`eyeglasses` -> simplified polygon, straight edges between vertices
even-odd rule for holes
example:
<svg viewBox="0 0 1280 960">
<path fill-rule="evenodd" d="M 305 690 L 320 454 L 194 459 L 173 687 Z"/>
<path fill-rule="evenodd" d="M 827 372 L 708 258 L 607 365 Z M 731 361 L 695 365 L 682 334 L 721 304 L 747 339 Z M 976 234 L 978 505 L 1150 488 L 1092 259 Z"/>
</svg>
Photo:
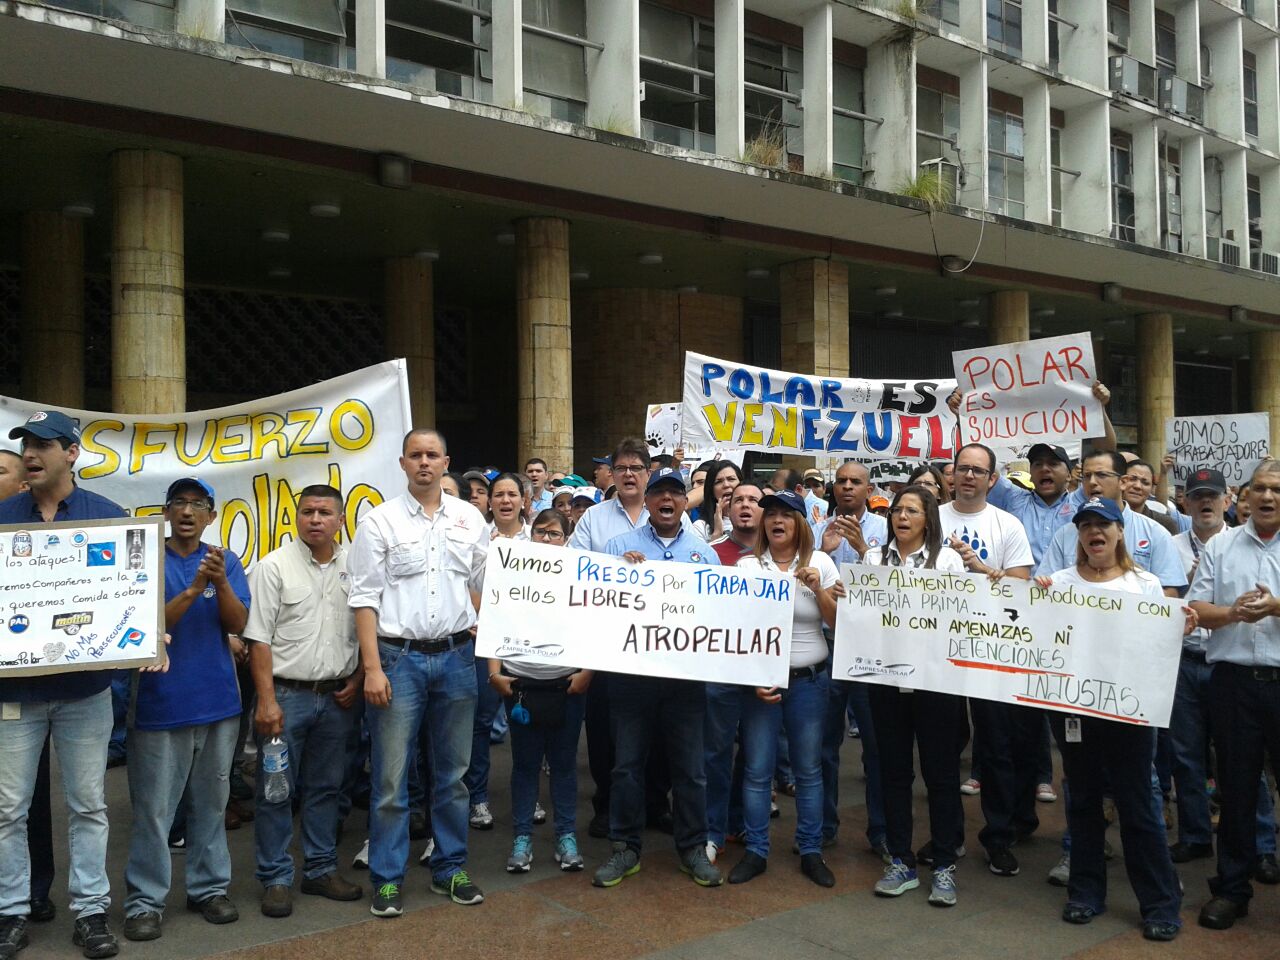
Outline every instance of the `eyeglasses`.
<svg viewBox="0 0 1280 960">
<path fill-rule="evenodd" d="M 174 499 L 167 503 L 168 508 L 176 510 L 180 510 L 188 508 L 194 512 L 209 511 L 212 507 L 211 503 L 206 500 Z"/>
<path fill-rule="evenodd" d="M 1085 481 L 1095 480 L 1102 481 L 1119 478 L 1121 474 L 1112 471 L 1083 472 L 1082 476 Z"/>
<path fill-rule="evenodd" d="M 978 477 L 982 477 L 989 476 L 992 471 L 986 468 L 970 465 L 957 465 L 954 469 L 955 474 Z"/>
<path fill-rule="evenodd" d="M 648 471 L 648 467 L 641 465 L 615 465 L 612 469 L 614 473 L 621 473 L 640 474 Z"/>
<path fill-rule="evenodd" d="M 902 515 L 908 517 L 915 517 L 924 516 L 923 511 L 913 507 L 901 506 L 891 507 L 889 513 L 892 515 Z"/>
<path fill-rule="evenodd" d="M 565 535 L 560 530 L 554 529 L 535 529 L 530 533 L 533 538 L 553 543 L 561 542 L 565 540 Z"/>
<path fill-rule="evenodd" d="M 914 483 L 927 489 L 937 490 L 939 488 L 936 482 L 931 480 L 921 480 L 917 479 Z"/>
</svg>

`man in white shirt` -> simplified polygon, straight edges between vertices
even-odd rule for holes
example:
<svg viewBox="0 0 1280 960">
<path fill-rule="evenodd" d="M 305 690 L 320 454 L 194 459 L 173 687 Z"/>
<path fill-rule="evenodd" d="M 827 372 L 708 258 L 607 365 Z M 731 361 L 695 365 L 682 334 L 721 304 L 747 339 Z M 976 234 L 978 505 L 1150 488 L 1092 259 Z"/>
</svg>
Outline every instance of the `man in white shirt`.
<svg viewBox="0 0 1280 960">
<path fill-rule="evenodd" d="M 1040 826 L 1036 812 L 1037 762 L 1043 720 L 1040 711 L 987 700 L 970 699 L 976 738 L 983 741 L 983 773 L 981 803 L 986 825 L 979 835 L 991 872 L 999 876 L 1015 876 L 1020 867 L 1010 848 L 1019 837 L 1029 835 Z M 998 480 L 995 452 L 980 444 L 970 444 L 957 451 L 954 469 L 954 499 L 938 508 L 944 540 L 961 555 L 967 571 L 1028 580 L 1034 560 L 1024 526 L 1015 516 L 987 503 L 988 493 Z"/>
<path fill-rule="evenodd" d="M 364 675 L 364 690 L 371 741 L 370 869 L 375 893 L 371 913 L 390 918 L 402 914 L 401 885 L 409 852 L 408 759 L 422 724 L 427 723 L 433 762 L 431 797 L 435 849 L 431 858 L 432 891 L 464 904 L 479 904 L 484 897 L 464 870 L 467 850 L 468 792 L 462 778 L 469 767 L 476 696 L 476 672 L 472 631 L 477 616 L 471 594 L 482 588 L 489 538 L 483 515 L 467 501 L 443 495 L 439 481 L 449 465 L 444 438 L 434 430 L 418 428 L 406 435 L 399 463 L 407 478 L 407 492 L 369 511 L 359 525 L 349 561 L 350 594 Z"/>
</svg>

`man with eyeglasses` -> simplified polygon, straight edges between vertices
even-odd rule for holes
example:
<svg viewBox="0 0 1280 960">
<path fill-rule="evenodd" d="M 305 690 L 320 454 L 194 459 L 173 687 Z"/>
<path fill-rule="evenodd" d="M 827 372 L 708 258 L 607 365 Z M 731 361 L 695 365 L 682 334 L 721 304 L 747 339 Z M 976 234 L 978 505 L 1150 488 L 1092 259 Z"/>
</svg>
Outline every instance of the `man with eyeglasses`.
<svg viewBox="0 0 1280 960">
<path fill-rule="evenodd" d="M 202 535 L 217 516 L 213 488 L 196 476 L 176 479 L 166 491 L 164 515 L 171 529 L 164 551 L 165 620 L 173 637 L 167 674 L 140 674 L 135 687 L 129 741 L 128 776 L 134 816 L 126 869 L 125 936 L 134 941 L 159 939 L 172 874 L 168 835 L 188 785 L 186 813 L 186 906 L 212 925 L 238 921 L 238 910 L 228 896 L 231 868 L 224 817 L 229 795 L 229 774 L 239 732 L 241 701 L 229 634 L 239 635 L 246 625 L 250 595 L 240 558 L 232 551 L 202 542 Z"/>
<path fill-rule="evenodd" d="M 975 740 L 982 740 L 983 758 L 981 804 L 986 823 L 978 838 L 986 850 L 989 869 L 996 876 L 1011 877 L 1019 873 L 1019 864 L 1010 849 L 1019 837 L 1031 835 L 1039 826 L 1035 797 L 1038 775 L 1037 760 L 1044 721 L 1039 711 L 977 698 L 970 700 Z M 954 499 L 939 507 L 942 537 L 960 554 L 967 570 L 997 579 L 1004 576 L 1028 580 L 1034 559 L 1023 524 L 1013 515 L 989 503 L 988 494 L 999 480 L 995 453 L 983 444 L 970 444 L 959 448 L 954 459 Z"/>
<path fill-rule="evenodd" d="M 107 923 L 111 887 L 106 870 L 108 835 L 105 775 L 113 718 L 110 687 L 114 671 L 102 670 L 0 680 L 0 700 L 5 706 L 5 718 L 0 724 L 0 894 L 0 958 L 8 960 L 28 944 L 28 921 L 52 921 L 56 909 L 49 897 L 54 875 L 49 768 L 49 741 L 55 743 L 68 814 L 70 908 L 76 917 L 72 941 L 90 958 L 106 958 L 118 953 L 118 944 Z M 38 411 L 9 433 L 9 439 L 20 440 L 28 487 L 0 503 L 0 524 L 36 525 L 47 522 L 121 518 L 128 515 L 119 505 L 76 484 L 74 466 L 80 452 L 80 429 L 73 419 L 57 411 Z"/>
</svg>

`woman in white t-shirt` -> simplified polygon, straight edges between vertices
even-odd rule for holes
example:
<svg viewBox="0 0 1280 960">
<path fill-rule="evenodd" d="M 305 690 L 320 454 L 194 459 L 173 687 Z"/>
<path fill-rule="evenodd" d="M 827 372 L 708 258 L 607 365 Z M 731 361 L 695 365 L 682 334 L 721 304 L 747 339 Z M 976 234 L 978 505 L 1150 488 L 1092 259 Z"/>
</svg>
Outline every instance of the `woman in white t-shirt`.
<svg viewBox="0 0 1280 960">
<path fill-rule="evenodd" d="M 1106 882 L 1104 847 L 1105 821 L 1101 814 L 1104 790 L 1109 787 L 1118 810 L 1127 876 L 1140 905 L 1145 939 L 1162 941 L 1173 940 L 1180 928 L 1181 888 L 1168 851 L 1166 829 L 1152 795 L 1151 772 L 1155 749 L 1155 730 L 1149 726 L 1085 715 L 1074 716 L 1053 712 L 1049 719 L 1061 750 L 1065 777 L 1069 785 L 1067 815 L 1072 841 L 1067 903 L 1061 912 L 1064 922 L 1086 924 L 1105 910 Z M 1035 581 L 1044 589 L 1070 587 L 1092 592 L 1095 588 L 1163 598 L 1160 580 L 1136 566 L 1125 547 L 1122 508 L 1115 500 L 1095 497 L 1083 503 L 1073 518 L 1078 530 L 1077 564 Z M 1196 614 L 1187 606 L 1185 610 L 1187 634 L 1196 627 Z M 1089 639 L 1099 643 L 1123 642 L 1123 638 L 1101 637 Z"/>
<path fill-rule="evenodd" d="M 800 853 L 802 872 L 819 886 L 832 887 L 836 881 L 821 855 L 823 789 L 821 765 L 821 746 L 828 694 L 827 646 L 822 625 L 834 626 L 839 575 L 832 559 L 815 547 L 804 500 L 790 490 L 763 497 L 761 533 L 754 555 L 738 560 L 738 568 L 790 572 L 796 577 L 789 688 L 756 688 L 756 698 L 743 704 L 740 733 L 744 762 L 743 807 L 746 854 L 730 873 L 729 883 L 745 883 L 766 870 L 769 847 L 770 800 L 779 733 L 785 726 L 796 787 L 796 843 Z"/>
<path fill-rule="evenodd" d="M 963 813 L 960 790 L 960 756 L 966 720 L 964 698 L 955 695 L 869 683 L 868 696 L 877 740 L 887 843 L 892 858 L 874 889 L 877 896 L 897 896 L 919 886 L 912 840 L 912 787 L 914 780 L 914 752 L 918 747 L 921 772 L 927 788 L 931 844 L 933 853 L 930 904 L 949 907 L 956 903 L 955 863 L 963 838 Z M 944 544 L 938 504 L 934 491 L 919 483 L 902 488 L 890 506 L 887 544 L 869 551 L 862 561 L 868 565 L 884 565 L 962 573 L 965 565 L 958 552 Z"/>
<path fill-rule="evenodd" d="M 498 475 L 490 484 L 488 499 L 492 516 L 492 521 L 489 528 L 491 539 L 503 538 L 525 540 L 529 539 L 529 529 L 524 520 L 524 511 L 525 501 L 523 480 L 519 474 L 509 472 Z"/>
</svg>

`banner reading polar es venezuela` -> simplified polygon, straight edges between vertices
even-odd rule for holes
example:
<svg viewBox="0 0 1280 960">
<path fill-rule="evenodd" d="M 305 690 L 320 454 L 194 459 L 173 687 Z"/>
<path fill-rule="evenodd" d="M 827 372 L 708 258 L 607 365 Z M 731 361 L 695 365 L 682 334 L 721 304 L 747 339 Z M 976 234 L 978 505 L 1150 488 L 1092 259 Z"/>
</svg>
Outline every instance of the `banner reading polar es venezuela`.
<svg viewBox="0 0 1280 960">
<path fill-rule="evenodd" d="M 75 464 L 77 483 L 122 505 L 135 517 L 160 514 L 168 484 L 183 476 L 198 476 L 215 489 L 217 517 L 204 534 L 205 541 L 233 549 L 248 566 L 281 544 L 296 538 L 295 498 L 309 484 L 327 483 L 343 493 L 345 514 L 338 538 L 349 543 L 361 515 L 387 498 L 403 492 L 405 481 L 398 464 L 402 441 L 411 424 L 405 361 L 401 359 L 375 365 L 294 391 L 238 405 L 179 414 L 125 415 L 44 406 L 0 396 L 0 444 L 18 445 L 7 440 L 9 430 L 40 410 L 58 409 L 75 419 L 82 429 L 81 452 Z"/>
</svg>

